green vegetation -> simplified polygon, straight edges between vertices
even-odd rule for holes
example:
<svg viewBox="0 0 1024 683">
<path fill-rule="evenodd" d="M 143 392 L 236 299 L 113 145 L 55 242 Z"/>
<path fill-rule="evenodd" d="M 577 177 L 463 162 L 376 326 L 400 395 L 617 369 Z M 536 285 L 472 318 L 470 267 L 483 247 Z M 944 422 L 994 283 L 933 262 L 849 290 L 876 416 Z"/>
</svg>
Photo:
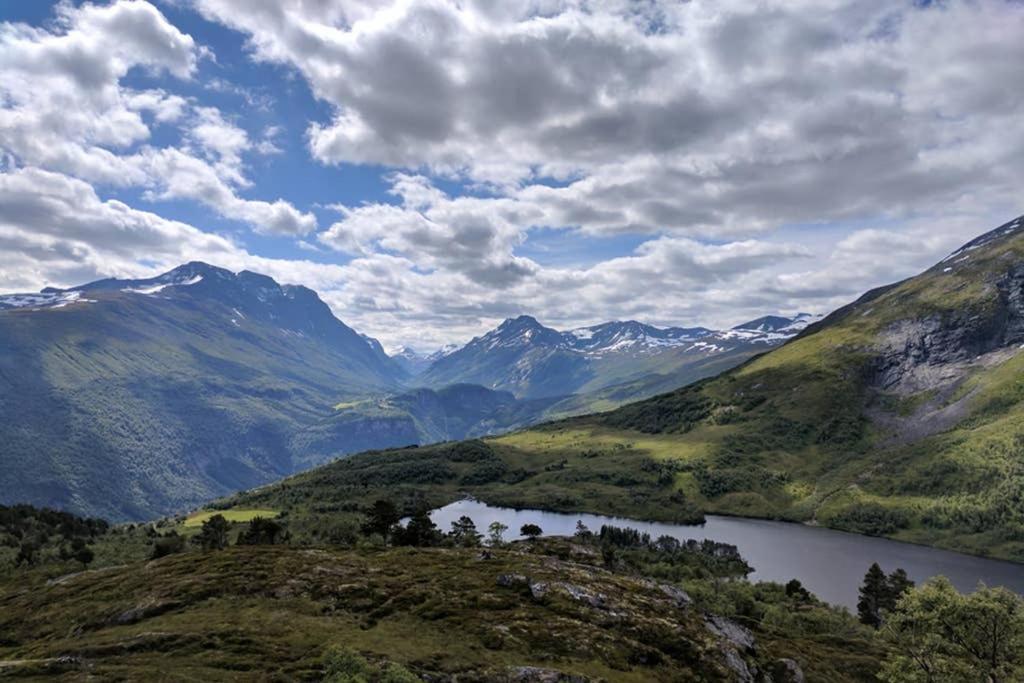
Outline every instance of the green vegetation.
<svg viewBox="0 0 1024 683">
<path fill-rule="evenodd" d="M 187 528 L 192 527 L 198 528 L 213 516 L 218 515 L 223 517 L 230 522 L 248 522 L 256 518 L 272 519 L 280 514 L 277 511 L 268 509 L 241 509 L 237 508 L 226 510 L 207 510 L 199 511 L 189 515 L 183 522 L 183 526 Z"/>
<path fill-rule="evenodd" d="M 897 603 L 904 594 L 913 588 L 914 584 L 908 577 L 904 569 L 899 568 L 895 570 L 887 577 L 883 571 L 877 563 L 873 563 L 865 576 L 863 584 L 859 590 L 859 599 L 857 605 L 858 618 L 862 623 L 877 628 L 882 625 L 884 616 L 896 608 Z"/>
<path fill-rule="evenodd" d="M 336 646 L 329 649 L 325 654 L 323 660 L 323 679 L 324 683 L 401 683 L 418 683 L 422 680 L 402 666 L 393 662 L 388 662 L 376 665 L 369 662 L 355 651 Z"/>
<path fill-rule="evenodd" d="M 503 525 L 492 525 L 485 549 L 473 519 L 462 517 L 444 534 L 421 508 L 401 525 L 399 507 L 384 499 L 337 514 L 354 520 L 356 532 L 342 543 L 313 545 L 290 534 L 288 514 L 234 523 L 220 513 L 209 516 L 200 529 L 184 526 L 183 519 L 148 525 L 118 527 L 26 507 L 4 511 L 5 529 L 46 528 L 96 534 L 94 546 L 123 545 L 125 563 L 113 564 L 109 553 L 87 572 L 73 559 L 54 554 L 33 566 L 12 568 L 0 583 L 0 673 L 47 680 L 60 676 L 140 680 L 165 676 L 169 660 L 177 677 L 212 681 L 263 678 L 405 683 L 457 674 L 470 680 L 536 680 L 564 675 L 611 681 L 735 680 L 764 673 L 781 682 L 798 680 L 857 681 L 1017 681 L 1024 666 L 1024 600 L 1006 591 L 986 589 L 962 597 L 943 579 L 915 589 L 899 569 L 887 577 L 875 564 L 865 577 L 859 621 L 847 611 L 821 603 L 795 580 L 785 585 L 747 582 L 751 568 L 732 546 L 710 541 L 681 541 L 608 525 L 594 532 L 579 523 L 574 538 L 539 537 L 540 529 L 522 529 L 532 539 L 505 544 Z M 137 552 L 139 536 L 149 538 L 152 561 Z M 478 447 L 461 454 L 475 462 L 486 457 Z M 156 552 L 165 541 L 178 545 L 171 553 Z"/>
<path fill-rule="evenodd" d="M 203 526 L 239 537 L 221 549 L 200 543 L 160 558 L 53 578 L 44 568 L 23 569 L 0 585 L 0 671 L 30 677 L 89 676 L 138 680 L 166 676 L 167 661 L 174 661 L 174 676 L 211 681 L 264 678 L 402 682 L 455 675 L 473 680 L 564 674 L 609 681 L 733 680 L 741 673 L 801 667 L 811 680 L 869 681 L 878 669 L 881 643 L 846 613 L 774 584 L 750 585 L 742 579 L 750 569 L 728 546 L 649 538 L 633 530 L 605 527 L 595 534 L 582 529 L 575 539 L 544 538 L 508 544 L 496 539 L 483 551 L 472 520 L 459 520 L 448 535 L 429 534 L 430 541 L 418 547 L 386 546 L 373 521 L 394 520 L 385 500 L 359 513 L 367 536 L 355 539 L 351 548 L 245 544 L 244 526 L 214 514 Z M 408 541 L 415 517 L 403 528 L 391 522 L 386 535 L 397 544 Z"/>
<path fill-rule="evenodd" d="M 355 455 L 253 492 L 246 492 L 218 503 L 217 508 L 268 508 L 278 510 L 288 519 L 292 533 L 304 538 L 306 524 L 312 541 L 323 537 L 311 535 L 330 524 L 336 524 L 379 499 L 394 501 L 399 515 L 409 515 L 424 507 L 436 508 L 469 494 L 489 502 L 516 507 L 544 508 L 569 512 L 583 511 L 684 522 L 702 521 L 703 515 L 675 485 L 680 464 L 674 459 L 658 460 L 634 448 L 620 444 L 597 450 L 578 451 L 571 443 L 566 449 L 552 441 L 547 451 L 528 450 L 512 445 L 514 437 L 509 440 L 470 441 Z"/>
<path fill-rule="evenodd" d="M 85 567 L 95 560 L 94 544 L 108 533 L 110 526 L 105 520 L 80 518 L 65 512 L 46 509 L 40 509 L 27 505 L 0 506 L 0 574 L 11 573 L 18 568 L 26 568 L 56 562 L 66 563 L 73 562 Z"/>
<path fill-rule="evenodd" d="M 960 595 L 948 581 L 940 577 L 925 584 L 922 588 L 906 593 L 886 619 L 882 633 L 891 646 L 891 654 L 885 662 L 880 678 L 891 683 L 927 683 L 933 681 L 948 683 L 973 683 L 978 681 L 998 683 L 1024 680 L 1024 599 L 1004 589 L 993 589 L 982 586 L 973 594 Z"/>
</svg>

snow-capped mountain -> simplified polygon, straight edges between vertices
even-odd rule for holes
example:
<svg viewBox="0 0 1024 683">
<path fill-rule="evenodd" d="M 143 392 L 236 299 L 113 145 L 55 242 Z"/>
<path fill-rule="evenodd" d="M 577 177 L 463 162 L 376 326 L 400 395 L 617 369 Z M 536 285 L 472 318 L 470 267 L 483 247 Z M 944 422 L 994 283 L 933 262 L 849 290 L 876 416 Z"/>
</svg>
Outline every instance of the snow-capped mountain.
<svg viewBox="0 0 1024 683">
<path fill-rule="evenodd" d="M 460 349 L 462 347 L 457 344 L 446 344 L 436 351 L 425 357 L 432 363 Z"/>
<path fill-rule="evenodd" d="M 571 347 L 583 351 L 594 353 L 620 352 L 629 349 L 658 349 L 693 342 L 711 333 L 709 329 L 701 327 L 687 328 L 659 328 L 634 321 L 616 321 L 572 330 L 562 335 Z"/>
<path fill-rule="evenodd" d="M 430 356 L 419 352 L 409 347 L 401 346 L 394 352 L 390 354 L 391 359 L 397 363 L 409 376 L 415 377 L 421 374 L 429 367 L 431 363 Z"/>
<path fill-rule="evenodd" d="M 637 380 L 648 375 L 675 373 L 691 382 L 695 372 L 701 376 L 723 370 L 722 362 L 737 364 L 751 355 L 762 352 L 796 335 L 817 317 L 803 313 L 792 317 L 765 316 L 726 330 L 714 330 L 703 327 L 678 327 L 660 328 L 635 321 L 617 321 L 563 331 L 547 327 L 528 315 L 507 319 L 496 328 L 432 363 L 417 381 L 431 387 L 460 382 L 477 383 L 493 389 L 507 390 L 526 398 L 564 395 L 598 390 L 615 384 Z"/>
<path fill-rule="evenodd" d="M 458 350 L 460 346 L 453 344 L 448 344 L 429 354 L 419 352 L 407 346 L 399 346 L 390 356 L 410 377 L 417 377 L 427 370 L 434 362 Z"/>
</svg>

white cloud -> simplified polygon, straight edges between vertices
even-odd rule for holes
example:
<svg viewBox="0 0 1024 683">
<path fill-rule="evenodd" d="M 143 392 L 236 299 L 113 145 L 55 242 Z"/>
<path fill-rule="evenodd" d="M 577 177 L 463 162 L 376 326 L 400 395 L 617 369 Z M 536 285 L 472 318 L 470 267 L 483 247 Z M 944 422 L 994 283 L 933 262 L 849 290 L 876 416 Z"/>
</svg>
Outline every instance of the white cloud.
<svg viewBox="0 0 1024 683">
<path fill-rule="evenodd" d="M 253 255 L 232 241 L 178 221 L 168 220 L 154 213 L 138 210 L 120 201 L 101 199 L 88 183 L 62 174 L 32 168 L 0 172 L 0 291 L 33 291 L 45 286 L 72 286 L 103 277 L 134 277 L 151 276 L 191 260 L 202 260 L 234 270 L 250 269 L 269 274 L 285 282 L 302 283 L 327 291 L 343 280 L 345 272 L 340 266 L 317 264 L 306 261 L 270 259 Z"/>
<path fill-rule="evenodd" d="M 911 275 L 970 237 L 1020 212 L 1020 179 L 1024 174 L 1024 89 L 1024 6 L 1000 0 L 956 0 L 930 4 L 850 0 L 631 2 L 624 0 L 365 0 L 360 2 L 192 0 L 203 15 L 245 32 L 253 57 L 283 65 L 302 77 L 330 113 L 290 124 L 304 132 L 315 163 L 385 165 L 395 200 L 338 205 L 339 220 L 318 234 L 316 217 L 283 200 L 250 199 L 253 156 L 280 154 L 281 130 L 244 128 L 248 120 L 164 89 L 130 90 L 121 81 L 134 68 L 195 79 L 202 49 L 147 3 L 121 1 L 102 6 L 62 7 L 53 29 L 0 25 L 0 148 L 15 159 L 11 176 L 40 182 L 40 197 L 0 208 L 21 213 L 3 223 L 4 288 L 42 280 L 51 271 L 65 284 L 144 268 L 99 224 L 117 217 L 130 245 L 148 235 L 160 263 L 196 257 L 259 270 L 318 289 L 344 320 L 386 342 L 424 346 L 468 338 L 510 314 L 530 313 L 553 325 L 569 326 L 612 318 L 637 318 L 657 323 L 726 325 L 769 312 L 831 308 L 878 284 Z M 307 238 L 298 245 L 317 259 L 352 258 L 344 266 L 260 258 L 223 239 L 113 202 L 68 176 L 104 186 L 140 187 L 152 201 L 189 199 L 262 232 Z M 271 95 L 216 79 L 197 85 L 261 108 Z M 544 258 L 538 246 L 554 232 L 571 248 L 594 251 L 576 260 Z M 154 147 L 151 132 L 160 126 L 179 132 L 176 147 Z M 70 210 L 79 200 L 87 207 L 78 221 Z"/>
<path fill-rule="evenodd" d="M 0 22 L 0 67 L 5 75 L 0 84 L 0 148 L 24 166 L 48 169 L 104 185 L 147 188 L 150 197 L 201 201 L 223 216 L 249 223 L 257 232 L 303 235 L 316 229 L 316 218 L 281 199 L 272 202 L 241 198 L 237 192 L 249 186 L 242 155 L 249 152 L 268 153 L 267 139 L 253 145 L 245 131 L 226 119 L 217 108 L 195 105 L 182 96 L 155 89 L 137 91 L 121 84 L 131 69 L 144 69 L 182 79 L 192 78 L 203 50 L 147 2 L 119 0 L 108 5 L 57 5 L 57 18 L 51 30 Z M 179 124 L 184 127 L 181 147 L 150 147 L 151 125 L 143 114 L 151 116 L 155 125 Z"/>
<path fill-rule="evenodd" d="M 887 2 L 650 2 L 512 2 L 495 11 L 490 4 L 433 0 L 334 4 L 291 1 L 254 5 L 236 0 L 195 0 L 203 13 L 247 33 L 256 57 L 291 64 L 304 75 L 316 95 L 335 107 L 334 120 L 313 122 L 309 141 L 314 156 L 327 163 L 371 163 L 457 175 L 506 187 L 545 175 L 580 178 L 566 188 L 529 187 L 557 217 L 590 231 L 677 231 L 690 234 L 742 233 L 790 222 L 842 219 L 874 213 L 901 216 L 950 201 L 950 195 L 980 189 L 998 198 L 1015 184 L 1024 135 L 1011 119 L 1021 110 L 1021 90 L 1007 85 L 1024 80 L 1024 7 L 1001 0 L 956 1 L 925 7 Z"/>
</svg>

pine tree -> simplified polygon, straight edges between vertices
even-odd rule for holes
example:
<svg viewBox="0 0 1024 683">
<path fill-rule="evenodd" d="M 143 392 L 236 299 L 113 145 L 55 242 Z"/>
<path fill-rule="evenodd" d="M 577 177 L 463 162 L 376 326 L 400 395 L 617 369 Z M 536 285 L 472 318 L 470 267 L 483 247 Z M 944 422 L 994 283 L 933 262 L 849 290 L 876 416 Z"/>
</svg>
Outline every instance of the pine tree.
<svg viewBox="0 0 1024 683">
<path fill-rule="evenodd" d="M 881 611 L 884 607 L 890 591 L 886 575 L 877 563 L 873 563 L 866 574 L 862 585 L 859 590 L 859 599 L 857 605 L 858 619 L 863 623 L 878 628 L 881 624 Z"/>
<path fill-rule="evenodd" d="M 888 587 L 884 608 L 888 611 L 894 610 L 900 598 L 907 592 L 913 588 L 915 584 L 908 576 L 905 570 L 901 568 L 897 568 L 889 576 L 887 581 Z"/>
<path fill-rule="evenodd" d="M 366 520 L 362 527 L 363 535 L 379 534 L 387 542 L 395 526 L 400 521 L 400 516 L 395 505 L 388 500 L 377 500 L 366 512 Z"/>
<path fill-rule="evenodd" d="M 284 526 L 275 520 L 257 516 L 251 520 L 248 529 L 238 537 L 237 545 L 273 545 L 286 541 L 287 535 Z"/>
<path fill-rule="evenodd" d="M 542 528 L 535 524 L 528 523 L 523 525 L 520 530 L 520 535 L 521 535 L 531 540 L 535 539 L 543 534 Z"/>
<path fill-rule="evenodd" d="M 441 536 L 436 525 L 430 517 L 427 508 L 420 508 L 409 520 L 399 539 L 396 532 L 396 538 L 401 544 L 413 546 L 432 546 L 437 544 Z"/>
<path fill-rule="evenodd" d="M 810 602 L 813 597 L 809 591 L 804 587 L 800 581 L 794 578 L 785 585 L 785 595 L 797 602 L 803 603 Z"/>
<path fill-rule="evenodd" d="M 472 519 L 467 516 L 461 516 L 458 521 L 452 522 L 451 535 L 456 544 L 465 547 L 479 546 L 482 536 L 477 530 L 475 524 Z"/>
<path fill-rule="evenodd" d="M 205 550 L 217 550 L 225 548 L 228 544 L 228 532 L 230 525 L 228 521 L 220 514 L 215 514 L 203 523 L 200 533 L 195 536 L 192 542 L 199 545 Z"/>
</svg>

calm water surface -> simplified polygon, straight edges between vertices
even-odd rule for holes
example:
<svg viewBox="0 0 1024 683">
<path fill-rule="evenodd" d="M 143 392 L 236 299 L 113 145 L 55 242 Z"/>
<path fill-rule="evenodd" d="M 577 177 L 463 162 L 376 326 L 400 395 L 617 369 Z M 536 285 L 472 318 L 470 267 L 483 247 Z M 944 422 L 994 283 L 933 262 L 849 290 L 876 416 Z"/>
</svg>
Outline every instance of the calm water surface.
<svg viewBox="0 0 1024 683">
<path fill-rule="evenodd" d="M 932 548 L 798 524 L 708 515 L 705 525 L 682 525 L 578 513 L 572 514 L 494 507 L 472 500 L 462 500 L 433 511 L 430 518 L 445 532 L 462 514 L 471 517 L 480 531 L 484 533 L 491 522 L 498 521 L 508 526 L 506 540 L 517 538 L 520 527 L 527 523 L 538 524 L 546 535 L 573 535 L 578 519 L 596 533 L 603 524 L 633 527 L 650 534 L 653 539 L 665 534 L 680 539 L 709 539 L 737 546 L 741 555 L 756 569 L 749 579 L 782 582 L 797 578 L 807 588 L 823 600 L 855 609 L 857 591 L 870 564 L 876 561 L 887 572 L 901 566 L 918 584 L 935 575 L 946 575 L 960 591 L 971 591 L 982 581 L 991 586 L 1004 586 L 1024 595 L 1024 565 L 975 557 Z"/>
</svg>

